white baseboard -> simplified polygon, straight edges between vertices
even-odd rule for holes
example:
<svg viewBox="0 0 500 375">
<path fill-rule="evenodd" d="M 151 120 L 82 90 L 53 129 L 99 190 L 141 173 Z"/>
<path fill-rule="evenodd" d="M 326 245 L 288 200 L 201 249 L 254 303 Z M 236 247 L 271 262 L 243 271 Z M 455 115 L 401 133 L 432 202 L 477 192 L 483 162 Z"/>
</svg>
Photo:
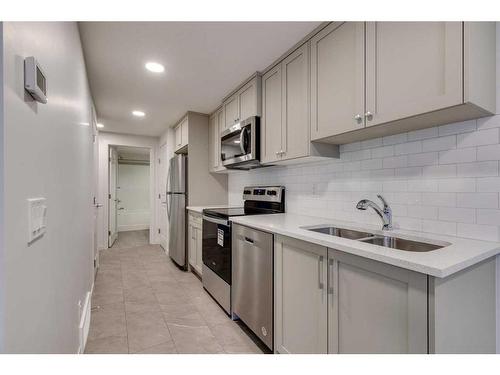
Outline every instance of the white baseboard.
<svg viewBox="0 0 500 375">
<path fill-rule="evenodd" d="M 118 226 L 118 232 L 131 231 L 141 230 L 145 230 L 150 229 L 150 225 L 148 224 L 138 224 L 134 225 L 124 225 Z"/>
<path fill-rule="evenodd" d="M 79 327 L 79 347 L 78 351 L 80 355 L 84 352 L 87 340 L 90 327 L 91 313 L 91 301 L 93 289 L 94 285 L 92 285 L 91 291 L 88 292 L 86 296 L 84 305 L 83 305 L 81 317 Z"/>
</svg>

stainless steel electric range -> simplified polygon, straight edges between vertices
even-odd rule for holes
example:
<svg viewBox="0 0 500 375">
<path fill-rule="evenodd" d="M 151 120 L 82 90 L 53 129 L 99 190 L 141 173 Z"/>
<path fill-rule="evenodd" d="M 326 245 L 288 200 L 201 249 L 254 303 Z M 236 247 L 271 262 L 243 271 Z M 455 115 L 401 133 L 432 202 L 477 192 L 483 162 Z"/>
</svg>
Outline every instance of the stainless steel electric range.
<svg viewBox="0 0 500 375">
<path fill-rule="evenodd" d="M 231 217 L 247 215 L 272 214 L 285 212 L 285 188 L 281 186 L 257 186 L 253 187 L 245 187 L 243 193 L 244 207 L 236 208 L 203 209 L 203 241 L 202 248 L 203 270 L 203 286 L 228 314 L 231 315 L 231 291 L 232 275 L 231 271 L 232 259 L 231 232 Z"/>
</svg>

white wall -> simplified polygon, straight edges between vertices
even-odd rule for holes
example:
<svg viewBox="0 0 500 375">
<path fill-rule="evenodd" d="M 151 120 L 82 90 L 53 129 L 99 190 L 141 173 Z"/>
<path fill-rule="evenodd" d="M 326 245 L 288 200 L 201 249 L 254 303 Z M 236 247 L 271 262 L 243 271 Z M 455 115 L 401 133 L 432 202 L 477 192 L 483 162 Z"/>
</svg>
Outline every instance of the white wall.
<svg viewBox="0 0 500 375">
<path fill-rule="evenodd" d="M 355 207 L 356 202 L 365 197 L 377 202 L 376 193 L 382 193 L 393 209 L 395 227 L 406 229 L 493 241 L 500 241 L 500 114 L 493 117 L 442 126 L 398 135 L 349 144 L 341 146 L 340 160 L 335 160 L 307 165 L 273 167 L 229 175 L 229 204 L 242 205 L 242 190 L 245 185 L 278 184 L 286 186 L 286 212 L 367 223 L 380 224 L 380 218 L 372 211 L 358 211 Z M 497 113 L 500 113 L 500 26 L 497 22 Z M 500 261 L 497 257 L 497 345 L 500 351 Z"/>
<path fill-rule="evenodd" d="M 120 201 L 118 206 L 123 209 L 117 211 L 118 231 L 125 231 L 149 229 L 151 218 L 150 180 L 150 166 L 145 164 L 122 164 L 118 163 L 118 184 L 117 197 Z"/>
<path fill-rule="evenodd" d="M 5 333 L 4 328 L 5 316 L 4 303 L 4 288 L 2 286 L 6 283 L 4 268 L 4 214 L 3 216 L 4 208 L 4 185 L 2 182 L 0 185 L 0 258 L 0 353 L 4 353 L 4 337 Z M 3 23 L 0 21 L 0 89 L 0 114 L 0 176 L 4 177 L 4 130 L 3 99 Z"/>
<path fill-rule="evenodd" d="M 4 63 L 4 102 L 3 155 L 5 162 L 3 175 L 5 231 L 3 264 L 1 271 L 5 305 L 1 305 L 4 325 L 2 350 L 11 353 L 75 353 L 78 349 L 79 300 L 83 302 L 86 294 L 92 288 L 92 198 L 91 194 L 92 176 L 92 143 L 90 126 L 91 100 L 77 26 L 73 23 L 8 23 L 3 23 Z M 37 104 L 24 92 L 23 59 L 32 55 L 36 57 L 44 69 L 48 80 L 48 104 Z M 46 235 L 31 244 L 27 244 L 28 221 L 26 200 L 32 197 L 46 197 L 48 206 Z"/>
<path fill-rule="evenodd" d="M 150 200 L 150 207 L 154 207 L 151 211 L 150 232 L 150 243 L 159 243 L 159 239 L 157 230 L 158 226 L 157 222 L 158 196 L 157 175 L 158 143 L 159 139 L 155 137 L 140 136 L 114 133 L 104 132 L 99 132 L 99 183 L 98 200 L 103 206 L 98 214 L 98 226 L 99 230 L 98 237 L 98 245 L 99 249 L 104 249 L 108 247 L 108 204 L 108 154 L 109 146 L 125 146 L 150 148 L 150 185 L 151 189 Z"/>
</svg>

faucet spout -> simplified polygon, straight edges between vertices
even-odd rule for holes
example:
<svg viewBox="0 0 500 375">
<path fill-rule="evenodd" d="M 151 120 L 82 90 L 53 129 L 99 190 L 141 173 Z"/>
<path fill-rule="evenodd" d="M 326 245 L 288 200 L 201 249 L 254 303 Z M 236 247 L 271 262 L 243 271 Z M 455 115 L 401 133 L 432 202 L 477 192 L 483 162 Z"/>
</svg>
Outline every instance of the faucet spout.
<svg viewBox="0 0 500 375">
<path fill-rule="evenodd" d="M 360 210 L 365 210 L 369 208 L 369 207 L 373 209 L 378 215 L 381 219 L 383 223 L 382 230 L 388 230 L 392 229 L 392 211 L 386 200 L 380 195 L 377 195 L 380 200 L 381 200 L 383 204 L 383 208 L 380 208 L 377 204 L 370 200 L 366 199 L 361 200 L 357 203 L 356 208 Z"/>
</svg>

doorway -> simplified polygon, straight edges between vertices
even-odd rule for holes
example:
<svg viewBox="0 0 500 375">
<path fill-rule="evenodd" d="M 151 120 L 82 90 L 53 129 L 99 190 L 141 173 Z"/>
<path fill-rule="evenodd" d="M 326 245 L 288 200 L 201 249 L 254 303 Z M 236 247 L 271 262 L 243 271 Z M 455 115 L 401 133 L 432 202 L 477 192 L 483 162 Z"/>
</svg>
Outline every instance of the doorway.
<svg viewBox="0 0 500 375">
<path fill-rule="evenodd" d="M 109 153 L 109 219 L 108 246 L 130 247 L 137 246 L 139 242 L 144 243 L 144 239 L 149 239 L 149 231 L 151 224 L 152 209 L 150 196 L 151 192 L 150 165 L 150 148 L 123 146 L 109 146 Z"/>
</svg>

